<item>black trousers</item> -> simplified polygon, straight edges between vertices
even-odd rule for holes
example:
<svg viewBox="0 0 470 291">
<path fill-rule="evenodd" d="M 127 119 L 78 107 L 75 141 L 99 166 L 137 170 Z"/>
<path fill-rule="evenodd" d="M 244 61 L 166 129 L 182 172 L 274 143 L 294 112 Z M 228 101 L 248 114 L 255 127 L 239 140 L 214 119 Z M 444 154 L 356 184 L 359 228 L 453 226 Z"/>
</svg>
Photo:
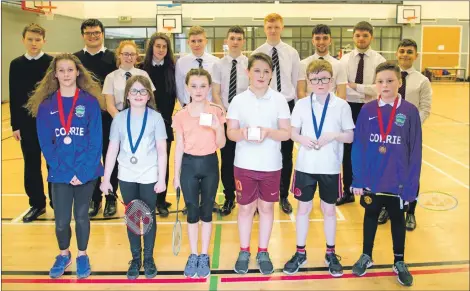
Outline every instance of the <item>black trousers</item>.
<svg viewBox="0 0 470 291">
<path fill-rule="evenodd" d="M 104 165 L 106 159 L 106 155 L 109 145 L 109 138 L 110 134 L 111 124 L 113 120 L 112 116 L 106 111 L 102 111 L 102 122 L 103 144 L 102 150 L 103 162 Z M 110 182 L 112 186 L 115 194 L 118 189 L 118 177 L 117 179 L 118 171 L 118 163 L 116 162 L 112 173 L 110 178 Z M 102 202 L 102 193 L 99 187 L 101 182 L 101 178 L 98 178 L 97 182 L 94 189 L 92 199 L 95 202 Z M 112 195 L 107 195 L 105 199 L 109 199 L 116 200 Z"/>
<path fill-rule="evenodd" d="M 44 208 L 46 205 L 46 199 L 44 191 L 44 186 L 41 165 L 41 150 L 35 125 L 32 125 L 30 128 L 20 129 L 21 139 L 20 143 L 24 161 L 24 185 L 25 191 L 29 198 L 29 206 L 37 208 Z M 49 199 L 52 201 L 51 183 L 48 183 L 48 191 Z"/>
<path fill-rule="evenodd" d="M 290 139 L 281 143 L 282 163 L 281 177 L 280 182 L 280 198 L 282 199 L 288 197 L 289 192 L 292 173 L 293 167 L 293 163 L 292 159 L 293 155 L 293 150 L 294 142 Z M 296 101 L 292 100 L 288 102 L 290 113 L 292 113 Z"/>
<path fill-rule="evenodd" d="M 168 141 L 167 139 L 167 156 L 166 175 L 165 179 L 166 187 L 166 188 L 164 192 L 158 194 L 157 197 L 156 203 L 160 205 L 163 205 L 161 204 L 165 203 L 167 194 L 169 178 L 169 173 L 170 155 L 172 141 Z"/>
<path fill-rule="evenodd" d="M 352 144 L 346 143 L 344 144 L 343 165 L 343 191 L 345 195 L 352 195 L 349 190 L 351 186 L 353 173 L 352 172 L 352 165 L 351 158 Z M 357 119 L 362 107 L 365 103 L 358 103 L 348 102 L 351 108 L 353 121 L 355 125 L 357 120 Z"/>
<path fill-rule="evenodd" d="M 227 127 L 225 123 L 226 145 L 220 150 L 221 154 L 221 178 L 224 188 L 225 200 L 230 200 L 235 201 L 235 191 L 234 168 L 234 161 L 235 155 L 236 143 L 228 139 L 227 134 Z"/>
<path fill-rule="evenodd" d="M 69 248 L 72 235 L 70 226 L 72 214 L 72 205 L 75 222 L 75 228 L 78 250 L 83 252 L 87 249 L 90 233 L 90 222 L 88 212 L 88 208 L 93 189 L 96 183 L 96 179 L 81 185 L 74 186 L 70 184 L 60 183 L 52 183 L 52 196 L 54 205 L 55 225 L 55 230 L 58 243 L 60 250 L 65 250 Z"/>
</svg>

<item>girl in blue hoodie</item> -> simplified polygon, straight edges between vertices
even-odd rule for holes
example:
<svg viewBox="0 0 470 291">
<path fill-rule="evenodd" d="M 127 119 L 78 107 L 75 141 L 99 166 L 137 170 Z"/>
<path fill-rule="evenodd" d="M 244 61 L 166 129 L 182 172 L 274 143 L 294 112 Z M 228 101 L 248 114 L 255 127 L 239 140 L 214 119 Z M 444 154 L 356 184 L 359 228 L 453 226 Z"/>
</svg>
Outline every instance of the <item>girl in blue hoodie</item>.
<svg viewBox="0 0 470 291">
<path fill-rule="evenodd" d="M 102 139 L 101 114 L 100 107 L 104 109 L 104 103 L 99 84 L 95 81 L 76 56 L 67 53 L 58 55 L 52 61 L 44 77 L 36 89 L 26 106 L 32 115 L 36 117 L 39 142 L 46 161 L 50 168 L 48 178 L 51 183 L 52 197 L 54 207 L 55 223 L 55 230 L 60 251 L 49 274 L 51 278 L 59 278 L 71 263 L 71 254 L 69 250 L 71 235 L 70 225 L 73 205 L 78 251 L 76 260 L 77 266 L 77 275 L 78 279 L 88 277 L 91 272 L 90 264 L 86 251 L 90 233 L 90 223 L 88 213 L 88 207 L 97 179 L 103 175 L 103 167 L 101 163 Z"/>
</svg>

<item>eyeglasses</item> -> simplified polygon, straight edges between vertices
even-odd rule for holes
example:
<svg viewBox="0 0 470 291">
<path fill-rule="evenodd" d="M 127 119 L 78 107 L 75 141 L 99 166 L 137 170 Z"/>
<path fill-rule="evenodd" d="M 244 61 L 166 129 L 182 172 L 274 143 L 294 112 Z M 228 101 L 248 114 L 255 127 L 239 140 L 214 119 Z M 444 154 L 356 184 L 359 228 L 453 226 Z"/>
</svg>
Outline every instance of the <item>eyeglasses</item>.
<svg viewBox="0 0 470 291">
<path fill-rule="evenodd" d="M 127 57 L 131 57 L 132 58 L 136 56 L 138 54 L 134 53 L 121 53 L 122 56 Z"/>
<path fill-rule="evenodd" d="M 309 79 L 309 80 L 312 85 L 316 85 L 320 83 L 321 82 L 323 84 L 328 84 L 330 82 L 331 78 L 327 78 L 325 77 L 323 78 L 317 78 Z"/>
<path fill-rule="evenodd" d="M 136 90 L 138 89 L 131 89 L 129 92 L 130 95 L 135 96 L 138 94 L 142 95 L 140 96 L 145 96 L 149 95 L 149 91 L 146 89 Z"/>
<path fill-rule="evenodd" d="M 96 31 L 92 32 L 84 32 L 83 34 L 89 37 L 92 36 L 99 36 L 103 33 L 100 31 Z"/>
</svg>

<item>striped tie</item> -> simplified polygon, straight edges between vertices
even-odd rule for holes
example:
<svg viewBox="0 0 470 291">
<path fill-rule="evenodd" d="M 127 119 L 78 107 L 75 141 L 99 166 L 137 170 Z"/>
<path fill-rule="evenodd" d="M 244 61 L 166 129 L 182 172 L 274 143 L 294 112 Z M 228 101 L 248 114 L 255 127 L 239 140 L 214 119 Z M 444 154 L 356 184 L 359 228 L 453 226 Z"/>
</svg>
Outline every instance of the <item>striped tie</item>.
<svg viewBox="0 0 470 291">
<path fill-rule="evenodd" d="M 228 102 L 230 103 L 235 95 L 236 95 L 237 81 L 237 69 L 236 71 L 237 60 L 235 59 L 232 60 L 232 65 L 230 73 L 230 82 L 229 89 Z"/>
<path fill-rule="evenodd" d="M 132 76 L 130 72 L 127 72 L 125 73 L 126 81 Z"/>
<path fill-rule="evenodd" d="M 198 58 L 196 59 L 199 64 L 199 68 L 202 69 L 203 68 L 202 64 L 203 60 L 204 59 Z"/>
<path fill-rule="evenodd" d="M 272 56 L 273 64 L 276 71 L 277 90 L 279 92 L 281 92 L 281 83 L 280 68 L 279 59 L 278 55 L 277 50 L 274 46 Z"/>
</svg>

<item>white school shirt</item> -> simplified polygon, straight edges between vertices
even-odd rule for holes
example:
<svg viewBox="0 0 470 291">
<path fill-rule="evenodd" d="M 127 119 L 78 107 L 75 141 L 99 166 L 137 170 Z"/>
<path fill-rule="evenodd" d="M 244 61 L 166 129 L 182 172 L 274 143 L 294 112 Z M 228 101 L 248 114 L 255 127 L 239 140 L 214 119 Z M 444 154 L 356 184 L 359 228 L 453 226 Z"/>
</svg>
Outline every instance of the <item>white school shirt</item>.
<svg viewBox="0 0 470 291">
<path fill-rule="evenodd" d="M 87 48 L 86 45 L 83 49 L 84 52 L 89 54 L 93 56 L 101 52 L 105 53 L 104 52 L 108 49 L 105 47 L 104 48 L 104 44 L 100 49 L 100 50 L 95 53 L 90 53 Z"/>
<path fill-rule="evenodd" d="M 429 79 L 414 68 L 412 67 L 404 71 L 408 72 L 406 79 L 406 86 L 405 99 L 417 107 L 420 115 L 421 125 L 429 117 L 431 109 L 432 97 L 432 88 Z"/>
<path fill-rule="evenodd" d="M 118 113 L 113 120 L 110 133 L 110 141 L 116 141 L 120 143 L 120 151 L 117 159 L 118 163 L 118 179 L 124 181 L 145 184 L 155 183 L 158 179 L 158 157 L 156 145 L 156 140 L 167 140 L 167 135 L 164 122 L 161 114 L 152 109 L 148 108 L 148 113 L 146 127 L 140 143 L 134 155 L 130 147 L 127 130 L 127 117 L 129 110 L 127 109 Z M 141 131 L 144 115 L 137 117 L 131 117 L 131 131 L 133 146 L 135 146 Z M 133 155 L 138 159 L 137 164 L 133 164 L 129 161 Z"/>
<path fill-rule="evenodd" d="M 264 96 L 259 98 L 249 89 L 234 97 L 229 107 L 227 114 L 227 119 L 239 120 L 240 128 L 249 127 L 263 127 L 275 129 L 279 129 L 278 124 L 279 119 L 290 119 L 290 111 L 285 97 L 281 93 L 269 88 Z M 244 169 L 251 170 L 269 172 L 280 170 L 282 167 L 281 142 L 266 137 L 261 143 L 251 142 L 243 140 L 236 143 L 234 166 Z"/>
<path fill-rule="evenodd" d="M 295 168 L 298 171 L 311 174 L 339 174 L 341 171 L 341 166 L 343 158 L 343 143 L 334 140 L 317 150 L 304 148 L 300 143 Z M 341 133 L 347 130 L 351 130 L 355 128 L 350 107 L 346 101 L 338 97 L 334 93 L 330 93 L 330 99 L 325 117 L 322 133 L 331 132 Z M 310 95 L 297 101 L 292 113 L 291 122 L 292 127 L 301 128 L 300 132 L 302 136 L 307 136 L 317 141 L 314 128 L 311 110 L 312 106 Z M 320 104 L 316 99 L 316 95 L 312 95 L 313 106 L 318 128 L 319 128 L 324 105 Z"/>
<path fill-rule="evenodd" d="M 375 76 L 375 70 L 378 65 L 386 61 L 384 57 L 377 52 L 369 48 L 364 54 L 364 63 L 363 84 L 358 84 L 355 90 L 347 86 L 346 95 L 346 99 L 348 102 L 361 103 L 365 103 L 365 95 L 376 97 L 377 93 L 374 82 Z M 360 59 L 359 52 L 356 47 L 352 52 L 343 55 L 340 61 L 342 67 L 345 71 L 348 79 L 348 83 L 355 83 L 355 81 L 358 65 Z"/>
<path fill-rule="evenodd" d="M 127 71 L 121 68 L 120 68 L 112 72 L 107 75 L 104 82 L 102 94 L 108 94 L 114 96 L 115 106 L 119 111 L 123 110 L 124 106 L 125 99 L 124 94 L 126 83 L 126 78 L 125 74 Z M 144 76 L 148 78 L 150 82 L 152 90 L 155 91 L 154 85 L 146 71 L 133 67 L 128 72 L 130 72 L 132 76 L 139 75 Z"/>
<path fill-rule="evenodd" d="M 29 60 L 38 60 L 45 54 L 42 50 L 38 55 L 34 57 L 30 55 L 27 52 L 23 55 Z"/>
<path fill-rule="evenodd" d="M 328 54 L 324 56 L 323 55 L 323 59 L 331 64 L 333 69 L 333 74 L 334 82 L 331 88 L 331 92 L 336 92 L 337 85 L 347 84 L 348 82 L 345 70 L 343 70 L 341 66 L 340 61 L 333 57 L 329 54 Z M 322 57 L 315 53 L 315 54 L 306 58 L 299 63 L 301 64 L 300 68 L 298 80 L 305 80 L 308 82 L 308 77 L 306 73 L 306 70 L 308 66 L 312 61 L 317 60 Z M 308 86 L 307 89 L 308 91 Z"/>
<path fill-rule="evenodd" d="M 214 64 L 213 69 L 212 77 L 214 83 L 220 84 L 221 98 L 224 106 L 227 111 L 229 105 L 228 98 L 229 94 L 230 76 L 232 65 L 233 58 L 230 56 L 225 56 L 224 58 L 220 59 Z M 247 71 L 248 63 L 248 59 L 245 55 L 241 55 L 236 58 L 237 62 L 236 66 L 237 78 L 236 95 L 243 92 L 248 89 L 249 83 L 249 79 Z"/>
<path fill-rule="evenodd" d="M 218 58 L 206 52 L 200 57 L 196 57 L 193 53 L 182 57 L 177 61 L 175 71 L 176 86 L 177 92 L 177 97 L 182 107 L 190 102 L 190 98 L 189 94 L 186 89 L 185 84 L 186 75 L 191 69 L 195 68 L 199 68 L 199 62 L 195 59 L 200 58 L 203 60 L 202 67 L 211 74 L 212 78 L 212 69 L 215 62 L 219 60 Z M 208 101 L 212 101 L 212 91 L 211 89 L 207 97 Z"/>
<path fill-rule="evenodd" d="M 293 47 L 281 41 L 276 46 L 277 52 L 278 54 L 280 67 L 281 87 L 281 92 L 284 96 L 287 101 L 295 100 L 296 96 L 296 88 L 297 84 L 300 65 L 300 60 L 298 52 Z M 264 53 L 272 57 L 273 47 L 266 42 L 255 50 L 252 54 L 260 52 Z M 270 85 L 271 88 L 277 91 L 277 81 L 276 69 L 273 70 L 272 79 Z"/>
</svg>

